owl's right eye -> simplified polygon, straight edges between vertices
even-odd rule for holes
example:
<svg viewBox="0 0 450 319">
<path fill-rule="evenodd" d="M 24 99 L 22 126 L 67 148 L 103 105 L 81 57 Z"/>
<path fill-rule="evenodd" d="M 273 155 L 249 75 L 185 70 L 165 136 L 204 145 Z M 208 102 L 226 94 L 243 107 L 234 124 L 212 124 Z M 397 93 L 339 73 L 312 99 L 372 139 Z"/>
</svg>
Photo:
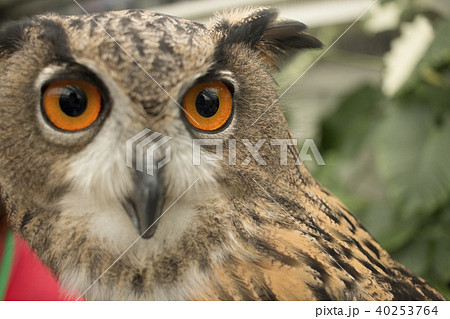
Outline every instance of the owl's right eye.
<svg viewBox="0 0 450 319">
<path fill-rule="evenodd" d="M 189 90 L 186 94 L 183 101 L 183 106 L 187 120 L 196 128 L 205 131 L 215 131 L 225 126 L 232 114 L 233 108 L 233 97 L 231 92 L 225 83 L 217 81 L 212 82 L 206 82 L 196 85 Z"/>
<path fill-rule="evenodd" d="M 69 131 L 77 131 L 89 127 L 98 117 L 100 113 L 102 105 L 102 99 L 99 90 L 93 85 L 85 81 L 69 80 L 58 80 L 50 83 L 44 90 L 42 96 L 42 109 L 49 121 L 56 127 L 62 130 Z"/>
</svg>

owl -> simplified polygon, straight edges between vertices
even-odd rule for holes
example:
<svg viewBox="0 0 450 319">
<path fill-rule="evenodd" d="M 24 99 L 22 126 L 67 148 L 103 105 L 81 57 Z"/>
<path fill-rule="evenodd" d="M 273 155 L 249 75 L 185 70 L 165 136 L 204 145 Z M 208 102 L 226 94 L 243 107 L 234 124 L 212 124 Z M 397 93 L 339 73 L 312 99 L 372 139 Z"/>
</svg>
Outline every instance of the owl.
<svg viewBox="0 0 450 319">
<path fill-rule="evenodd" d="M 392 259 L 341 202 L 315 180 L 300 162 L 297 146 L 289 142 L 292 138 L 278 101 L 272 73 L 296 51 L 321 47 L 320 41 L 306 33 L 303 23 L 278 17 L 277 11 L 270 8 L 250 8 L 219 15 L 206 25 L 144 10 L 131 10 L 74 16 L 42 15 L 5 25 L 0 32 L 0 199 L 10 228 L 23 238 L 68 291 L 87 300 L 442 300 L 443 296 L 423 280 Z"/>
</svg>

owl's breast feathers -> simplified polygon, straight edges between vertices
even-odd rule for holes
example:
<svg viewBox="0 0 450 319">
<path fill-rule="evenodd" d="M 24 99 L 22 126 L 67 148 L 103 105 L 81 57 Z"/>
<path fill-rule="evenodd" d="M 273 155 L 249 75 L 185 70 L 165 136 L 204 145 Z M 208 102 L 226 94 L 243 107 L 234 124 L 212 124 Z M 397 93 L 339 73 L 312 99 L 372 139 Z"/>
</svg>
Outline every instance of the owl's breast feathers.
<svg viewBox="0 0 450 319">
<path fill-rule="evenodd" d="M 294 190 L 293 185 L 257 184 L 261 187 L 254 196 L 240 196 L 234 199 L 236 211 L 228 214 L 231 226 L 223 237 L 228 238 L 227 242 L 221 245 L 222 251 L 215 258 L 221 262 L 210 264 L 211 279 L 203 291 L 194 297 L 195 299 L 280 300 L 444 300 L 443 296 L 426 282 L 392 259 L 389 255 L 371 236 L 345 206 L 314 180 L 307 178 L 308 185 L 297 192 L 284 192 L 279 190 Z M 306 170 L 302 170 L 306 177 Z"/>
</svg>

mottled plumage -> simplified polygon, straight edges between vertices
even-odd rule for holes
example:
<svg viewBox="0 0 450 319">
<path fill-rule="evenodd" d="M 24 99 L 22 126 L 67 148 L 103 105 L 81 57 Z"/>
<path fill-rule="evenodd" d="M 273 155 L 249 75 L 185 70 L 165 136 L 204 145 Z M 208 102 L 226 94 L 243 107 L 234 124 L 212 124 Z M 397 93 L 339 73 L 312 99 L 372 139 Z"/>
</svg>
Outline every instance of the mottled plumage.
<svg viewBox="0 0 450 319">
<path fill-rule="evenodd" d="M 240 165 L 250 153 L 240 139 L 249 139 L 254 145 L 259 139 L 290 138 L 289 129 L 278 103 L 271 72 L 279 62 L 298 49 L 319 47 L 320 42 L 304 32 L 305 26 L 298 22 L 280 19 L 273 9 L 258 8 L 224 14 L 206 25 L 147 11 L 135 10 L 76 16 L 42 15 L 4 26 L 0 33 L 0 172 L 1 202 L 6 209 L 9 225 L 23 237 L 64 286 L 75 294 L 85 293 L 85 299 L 295 300 L 440 300 L 442 295 L 389 256 L 339 200 L 334 197 L 311 176 L 303 165 L 294 165 L 299 153 L 295 146 L 289 146 L 287 166 L 280 165 L 280 149 L 265 143 L 259 150 L 267 165 L 260 166 L 253 160 L 247 165 Z M 138 240 L 118 261 L 114 261 L 140 236 L 123 205 L 137 194 L 137 172 L 125 165 L 125 141 L 146 127 L 171 137 L 172 160 L 158 172 L 158 186 L 163 208 L 169 210 L 160 220 L 152 237 Z M 45 119 L 40 108 L 42 89 L 49 80 L 62 79 L 88 79 L 103 92 L 103 107 L 98 120 L 88 128 L 70 133 L 55 129 Z M 212 134 L 191 128 L 179 106 L 187 90 L 198 82 L 221 80 L 233 87 L 233 116 L 229 126 Z M 194 138 L 223 139 L 226 151 L 230 140 L 237 140 L 236 165 L 229 165 L 229 153 L 225 151 L 223 161 L 204 161 L 198 167 L 192 164 L 192 142 Z M 251 125 L 266 109 L 267 111 L 256 123 Z M 193 187 L 176 200 L 197 179 Z M 211 147 L 203 151 L 215 153 Z"/>
</svg>

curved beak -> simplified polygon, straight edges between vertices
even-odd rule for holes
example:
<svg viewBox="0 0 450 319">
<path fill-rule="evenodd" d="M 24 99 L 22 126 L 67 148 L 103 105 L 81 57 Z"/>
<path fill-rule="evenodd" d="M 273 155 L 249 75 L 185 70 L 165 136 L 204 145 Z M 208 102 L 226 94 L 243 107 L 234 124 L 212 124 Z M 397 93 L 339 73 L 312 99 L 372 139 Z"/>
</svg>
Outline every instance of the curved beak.
<svg viewBox="0 0 450 319">
<path fill-rule="evenodd" d="M 158 219 L 162 213 L 162 204 L 160 198 L 160 185 L 158 175 L 158 171 L 154 169 L 155 175 L 150 175 L 142 172 L 136 171 L 135 184 L 135 189 L 134 194 L 123 203 L 123 206 L 142 238 L 148 239 L 153 235 L 156 229 Z"/>
</svg>

